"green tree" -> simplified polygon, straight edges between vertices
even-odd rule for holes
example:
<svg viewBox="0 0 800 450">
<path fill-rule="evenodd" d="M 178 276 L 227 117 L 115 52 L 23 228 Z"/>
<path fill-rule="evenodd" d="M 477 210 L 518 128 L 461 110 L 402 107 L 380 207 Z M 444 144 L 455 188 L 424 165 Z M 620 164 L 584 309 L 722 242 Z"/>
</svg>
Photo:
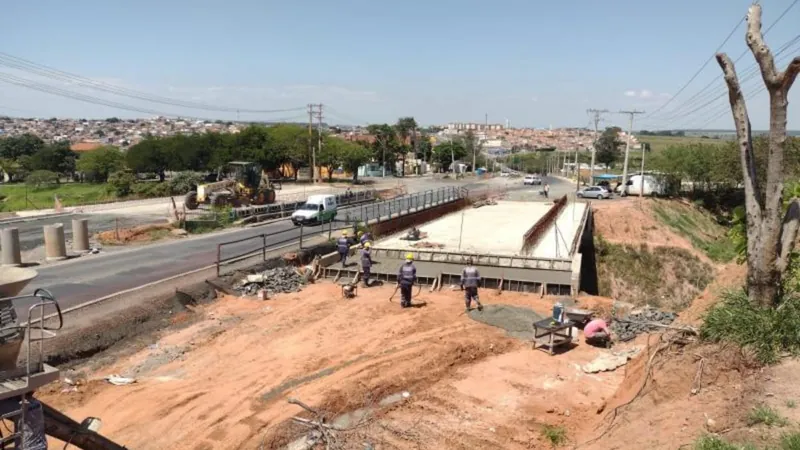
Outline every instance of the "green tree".
<svg viewBox="0 0 800 450">
<path fill-rule="evenodd" d="M 123 170 L 119 170 L 112 173 L 108 176 L 108 188 L 110 192 L 114 192 L 119 197 L 124 197 L 130 195 L 136 182 L 136 177 L 130 172 Z"/>
<path fill-rule="evenodd" d="M 22 156 L 30 156 L 45 147 L 45 142 L 37 136 L 29 133 L 26 133 L 19 136 L 0 138 L 0 158 L 16 160 Z"/>
<path fill-rule="evenodd" d="M 440 168 L 446 171 L 451 165 L 453 161 L 461 160 L 463 158 L 467 155 L 467 151 L 462 141 L 455 140 L 455 141 L 444 142 L 434 147 L 432 157 L 433 162 L 439 165 Z"/>
<path fill-rule="evenodd" d="M 270 170 L 276 169 L 285 164 L 289 164 L 292 168 L 295 175 L 300 167 L 310 167 L 309 140 L 308 129 L 302 126 L 291 124 L 280 124 L 269 127 L 267 130 L 271 139 L 270 147 L 267 151 L 269 158 L 269 164 L 264 167 Z M 315 133 L 314 137 L 316 145 L 317 138 Z"/>
<path fill-rule="evenodd" d="M 617 127 L 609 127 L 601 134 L 596 143 L 596 161 L 605 165 L 607 169 L 613 166 L 619 155 L 619 148 L 622 143 L 618 138 L 618 135 L 621 129 Z"/>
<path fill-rule="evenodd" d="M 341 162 L 344 170 L 352 173 L 354 183 L 358 181 L 358 168 L 370 160 L 372 156 L 372 151 L 364 146 L 348 141 L 344 141 L 345 144 L 342 149 Z"/>
<path fill-rule="evenodd" d="M 125 159 L 128 167 L 137 173 L 152 172 L 158 174 L 160 181 L 163 182 L 165 178 L 165 172 L 170 166 L 170 155 L 168 155 L 168 147 L 163 139 L 152 137 L 147 138 L 136 144 L 128 149 L 125 155 Z"/>
<path fill-rule="evenodd" d="M 414 148 L 417 126 L 416 120 L 412 117 L 400 117 L 395 126 L 398 136 L 400 145 L 398 149 L 401 162 L 401 176 L 405 176 L 405 167 L 406 155 L 409 151 L 410 148 Z"/>
<path fill-rule="evenodd" d="M 106 146 L 82 154 L 78 160 L 77 165 L 77 169 L 85 174 L 89 180 L 97 182 L 106 182 L 111 173 L 120 170 L 124 167 L 124 156 L 118 148 L 110 146 Z"/>
<path fill-rule="evenodd" d="M 380 161 L 385 170 L 387 164 L 396 160 L 396 153 L 400 143 L 397 139 L 397 136 L 394 129 L 389 124 L 370 124 L 367 128 L 370 135 L 374 136 L 375 140 L 373 147 L 375 158 Z"/>
<path fill-rule="evenodd" d="M 40 188 L 53 185 L 59 183 L 59 175 L 54 172 L 46 170 L 35 170 L 28 175 L 25 180 L 25 183 L 33 189 L 35 190 Z"/>
<path fill-rule="evenodd" d="M 463 137 L 463 141 L 466 152 L 467 159 L 471 159 L 472 171 L 474 172 L 476 169 L 477 158 L 479 151 L 479 146 L 478 140 L 473 130 L 468 130 Z"/>
<path fill-rule="evenodd" d="M 63 176 L 70 177 L 74 174 L 76 165 L 77 154 L 71 150 L 70 141 L 61 141 L 47 145 L 40 149 L 30 156 L 28 163 L 31 170 L 37 171 L 41 170 L 53 172 Z"/>
</svg>

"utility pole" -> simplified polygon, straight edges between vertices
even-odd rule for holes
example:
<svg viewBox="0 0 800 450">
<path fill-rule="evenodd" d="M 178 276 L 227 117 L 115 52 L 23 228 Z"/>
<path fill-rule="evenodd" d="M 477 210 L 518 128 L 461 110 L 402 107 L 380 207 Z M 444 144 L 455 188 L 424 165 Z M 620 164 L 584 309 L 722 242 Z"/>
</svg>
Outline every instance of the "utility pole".
<svg viewBox="0 0 800 450">
<path fill-rule="evenodd" d="M 644 111 L 632 110 L 627 111 L 620 111 L 619 114 L 628 114 L 630 117 L 628 135 L 626 140 L 626 144 L 624 160 L 622 180 L 622 193 L 625 194 L 626 192 L 628 167 L 630 146 L 633 126 L 634 119 L 635 115 L 644 113 Z"/>
<path fill-rule="evenodd" d="M 312 183 L 317 183 L 317 175 L 316 171 L 317 167 L 316 162 L 316 151 L 321 149 L 322 144 L 321 129 L 323 114 L 323 104 L 308 104 L 309 124 L 308 122 L 309 142 L 309 149 L 311 156 L 311 175 Z M 313 128 L 314 118 L 318 118 L 318 123 L 317 127 L 318 137 L 317 147 L 314 146 L 313 139 Z"/>
<path fill-rule="evenodd" d="M 575 163 L 574 170 L 576 177 L 576 192 L 580 190 L 580 174 L 578 156 L 579 149 L 576 146 L 575 153 Z"/>
<path fill-rule="evenodd" d="M 308 128 L 308 133 L 309 153 L 311 156 L 311 173 L 312 183 L 315 180 L 314 175 L 314 169 L 316 164 L 315 152 L 313 142 L 313 128 L 314 104 L 307 104 L 309 117 Z"/>
<path fill-rule="evenodd" d="M 601 110 L 595 109 L 588 109 L 587 113 L 591 114 L 594 125 L 595 136 L 594 137 L 591 153 L 590 181 L 592 185 L 594 181 L 594 168 L 596 161 L 596 145 L 599 140 L 599 131 L 598 126 L 601 119 L 601 115 L 610 112 L 606 109 Z"/>
<path fill-rule="evenodd" d="M 642 147 L 641 168 L 640 170 L 641 180 L 640 190 L 639 194 L 640 200 L 643 196 L 644 184 L 644 168 L 645 152 L 645 148 L 643 144 Z"/>
</svg>

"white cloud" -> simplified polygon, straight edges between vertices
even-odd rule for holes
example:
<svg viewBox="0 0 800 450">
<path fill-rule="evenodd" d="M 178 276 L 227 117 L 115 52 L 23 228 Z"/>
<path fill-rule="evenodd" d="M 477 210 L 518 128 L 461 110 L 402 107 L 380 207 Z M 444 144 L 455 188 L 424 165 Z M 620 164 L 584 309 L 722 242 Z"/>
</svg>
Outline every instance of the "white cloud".
<svg viewBox="0 0 800 450">
<path fill-rule="evenodd" d="M 637 92 L 634 90 L 629 90 L 624 92 L 624 95 L 628 97 L 635 97 L 637 96 Z"/>
<path fill-rule="evenodd" d="M 537 96 L 533 96 L 531 99 L 532 102 L 538 102 L 538 98 Z"/>
<path fill-rule="evenodd" d="M 639 97 L 642 98 L 649 98 L 653 95 L 651 91 L 647 90 L 641 90 L 639 94 Z"/>
</svg>

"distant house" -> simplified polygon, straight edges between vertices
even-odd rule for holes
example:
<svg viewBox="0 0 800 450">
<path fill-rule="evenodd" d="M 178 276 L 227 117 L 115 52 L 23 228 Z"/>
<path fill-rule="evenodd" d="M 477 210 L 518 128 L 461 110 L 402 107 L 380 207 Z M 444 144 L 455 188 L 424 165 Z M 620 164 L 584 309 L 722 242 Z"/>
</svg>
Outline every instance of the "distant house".
<svg viewBox="0 0 800 450">
<path fill-rule="evenodd" d="M 103 147 L 103 144 L 98 142 L 79 142 L 71 145 L 71 150 L 77 153 L 82 153 L 87 152 L 98 149 L 98 148 Z"/>
</svg>

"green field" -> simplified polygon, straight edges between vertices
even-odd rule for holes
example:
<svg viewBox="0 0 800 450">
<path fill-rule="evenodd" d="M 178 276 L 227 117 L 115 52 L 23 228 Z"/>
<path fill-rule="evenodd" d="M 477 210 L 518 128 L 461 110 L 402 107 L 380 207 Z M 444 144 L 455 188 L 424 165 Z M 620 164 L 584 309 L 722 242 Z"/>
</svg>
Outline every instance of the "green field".
<svg viewBox="0 0 800 450">
<path fill-rule="evenodd" d="M 54 199 L 56 194 L 61 201 L 63 206 L 72 206 L 110 201 L 116 200 L 116 196 L 108 191 L 108 186 L 104 184 L 76 183 L 65 183 L 58 185 L 34 189 L 24 184 L 0 184 L 0 197 L 4 197 L 0 201 L 0 211 L 10 212 L 37 209 L 49 209 L 54 207 Z"/>
<path fill-rule="evenodd" d="M 648 142 L 651 146 L 651 151 L 658 152 L 671 146 L 691 144 L 723 144 L 730 141 L 724 139 L 706 138 L 698 136 L 685 136 L 681 137 L 677 136 L 646 136 L 638 135 L 637 138 L 640 142 Z"/>
</svg>

